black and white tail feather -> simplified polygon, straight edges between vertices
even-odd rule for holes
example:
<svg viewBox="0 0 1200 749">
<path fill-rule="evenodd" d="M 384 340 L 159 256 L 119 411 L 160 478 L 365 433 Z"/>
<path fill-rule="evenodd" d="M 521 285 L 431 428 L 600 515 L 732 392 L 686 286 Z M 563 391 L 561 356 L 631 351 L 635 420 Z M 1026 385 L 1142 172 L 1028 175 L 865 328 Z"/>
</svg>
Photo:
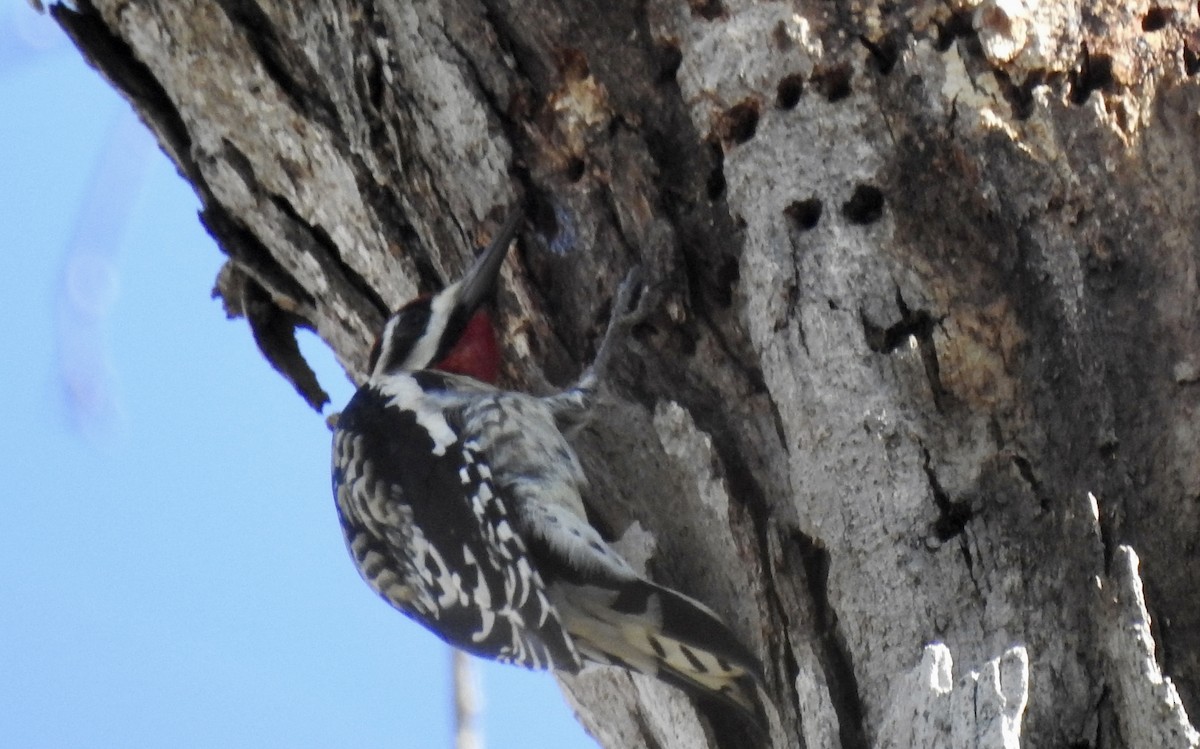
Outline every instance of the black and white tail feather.
<svg viewBox="0 0 1200 749">
<path fill-rule="evenodd" d="M 587 479 L 563 433 L 585 422 L 618 340 L 638 318 L 633 306 L 639 284 L 634 273 L 623 283 L 614 303 L 613 316 L 594 363 L 574 387 L 546 399 L 499 389 L 474 379 L 429 369 L 448 348 L 447 328 L 461 327 L 493 282 L 518 223 L 510 221 L 462 280 L 426 302 L 405 307 L 388 321 L 369 379 L 343 411 L 334 434 L 333 481 L 339 515 L 350 552 L 364 579 L 385 600 L 453 645 L 480 656 L 530 667 L 577 672 L 585 661 L 622 666 L 739 707 L 760 729 L 765 726 L 757 685 L 763 682 L 758 660 L 711 610 L 693 599 L 640 577 L 588 523 L 581 495 Z"/>
</svg>

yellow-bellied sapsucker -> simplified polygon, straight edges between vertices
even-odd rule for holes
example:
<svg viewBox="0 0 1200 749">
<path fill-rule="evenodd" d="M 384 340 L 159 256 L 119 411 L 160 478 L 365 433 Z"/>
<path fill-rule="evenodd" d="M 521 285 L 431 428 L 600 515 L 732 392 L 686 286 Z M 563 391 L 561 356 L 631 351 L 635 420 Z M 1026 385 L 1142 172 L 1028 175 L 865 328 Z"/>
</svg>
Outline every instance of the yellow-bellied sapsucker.
<svg viewBox="0 0 1200 749">
<path fill-rule="evenodd" d="M 480 304 L 491 291 L 520 220 L 516 212 L 462 278 L 439 293 L 409 302 L 387 321 L 372 353 L 368 378 L 338 418 L 333 440 L 333 489 L 348 548 L 363 578 L 381 597 L 450 644 L 479 656 L 533 668 L 577 672 L 585 660 L 626 667 L 738 705 L 761 725 L 761 709 L 754 687 L 762 678 L 758 660 L 711 610 L 695 600 L 639 576 L 587 522 L 580 490 L 587 482 L 578 458 L 562 433 L 586 419 L 618 334 L 628 327 L 637 282 L 627 278 L 614 302 L 613 317 L 593 365 L 573 388 L 546 398 L 494 388 L 500 360 L 492 324 Z"/>
</svg>

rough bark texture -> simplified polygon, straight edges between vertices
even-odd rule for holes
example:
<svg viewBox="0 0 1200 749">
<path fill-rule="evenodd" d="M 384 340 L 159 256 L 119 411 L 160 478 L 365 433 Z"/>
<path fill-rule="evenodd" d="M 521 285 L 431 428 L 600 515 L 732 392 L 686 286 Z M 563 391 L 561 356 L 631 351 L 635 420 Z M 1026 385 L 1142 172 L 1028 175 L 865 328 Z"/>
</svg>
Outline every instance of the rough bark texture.
<svg viewBox="0 0 1200 749">
<path fill-rule="evenodd" d="M 396 2 L 245 0 L 99 0 L 53 11 L 94 66 L 126 94 L 203 200 L 202 219 L 231 259 L 218 284 L 232 311 L 245 313 L 270 360 L 315 404 L 323 397 L 289 340 L 294 325 L 311 325 L 357 378 L 386 310 L 456 274 L 507 207 L 526 196 L 531 222 L 498 301 L 512 386 L 543 392 L 569 381 L 592 354 L 616 282 L 633 263 L 644 265 L 659 302 L 614 382 L 615 397 L 581 441 L 596 521 L 659 579 L 709 603 L 764 657 L 777 718 L 774 746 L 1197 747 L 1185 710 L 1200 713 L 1200 324 L 1197 293 L 1200 238 L 1200 44 L 1196 4 L 1017 0 L 817 3 L 728 0 L 400 0 Z M 563 681 L 588 728 L 607 747 L 739 746 L 725 724 L 663 685 L 606 668 Z"/>
</svg>

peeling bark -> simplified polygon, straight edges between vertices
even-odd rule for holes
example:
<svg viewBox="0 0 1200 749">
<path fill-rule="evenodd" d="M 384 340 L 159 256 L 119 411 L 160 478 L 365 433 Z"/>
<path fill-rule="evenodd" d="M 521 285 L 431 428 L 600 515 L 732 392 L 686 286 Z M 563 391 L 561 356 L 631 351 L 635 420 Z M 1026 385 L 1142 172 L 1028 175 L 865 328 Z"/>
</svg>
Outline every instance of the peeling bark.
<svg viewBox="0 0 1200 749">
<path fill-rule="evenodd" d="M 1044 3 L 1007 0 L 839 4 L 706 0 L 591 3 L 493 0 L 286 3 L 275 0 L 96 0 L 50 10 L 98 71 L 127 97 L 200 197 L 203 221 L 230 260 L 217 291 L 252 320 L 267 357 L 309 397 L 320 399 L 287 342 L 295 325 L 311 326 L 359 380 L 375 330 L 391 307 L 456 275 L 502 211 L 523 196 L 532 221 L 498 299 L 510 385 L 544 393 L 577 375 L 602 333 L 610 296 L 626 268 L 641 263 L 662 303 L 637 333 L 638 353 L 618 365 L 610 404 L 580 439 L 596 525 L 645 562 L 651 576 L 711 604 L 764 659 L 775 709 L 774 746 L 1200 746 L 1187 715 L 1200 712 L 1200 327 L 1197 310 L 1200 191 L 1200 25 L 1194 3 Z M 585 724 L 606 747 L 740 746 L 720 717 L 661 684 L 600 668 L 562 682 Z"/>
</svg>

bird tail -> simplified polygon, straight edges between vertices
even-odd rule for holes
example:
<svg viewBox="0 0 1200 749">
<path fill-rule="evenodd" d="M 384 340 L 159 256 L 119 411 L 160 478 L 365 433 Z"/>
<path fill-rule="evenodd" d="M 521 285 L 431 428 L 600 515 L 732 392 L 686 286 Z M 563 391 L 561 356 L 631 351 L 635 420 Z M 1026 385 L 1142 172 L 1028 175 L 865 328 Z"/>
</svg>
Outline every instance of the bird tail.
<svg viewBox="0 0 1200 749">
<path fill-rule="evenodd" d="M 620 666 L 653 676 L 702 697 L 714 698 L 739 709 L 759 727 L 765 729 L 766 721 L 756 687 L 763 682 L 762 670 L 758 660 L 711 609 L 691 598 L 641 578 L 621 583 L 617 589 L 595 585 L 567 585 L 555 605 L 578 650 L 588 660 Z"/>
</svg>

